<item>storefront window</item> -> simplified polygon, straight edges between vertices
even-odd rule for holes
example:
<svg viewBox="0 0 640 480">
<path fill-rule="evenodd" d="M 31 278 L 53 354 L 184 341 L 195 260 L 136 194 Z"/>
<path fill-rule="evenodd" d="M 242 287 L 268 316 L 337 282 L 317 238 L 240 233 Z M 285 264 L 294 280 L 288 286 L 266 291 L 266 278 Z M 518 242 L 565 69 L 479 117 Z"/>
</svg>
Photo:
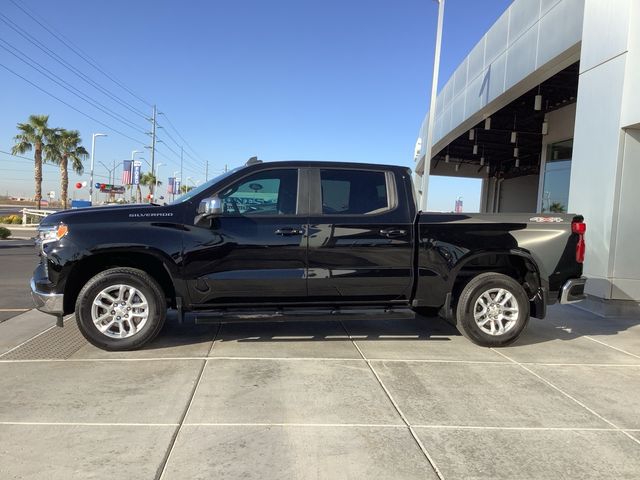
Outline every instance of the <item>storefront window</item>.
<svg viewBox="0 0 640 480">
<path fill-rule="evenodd" d="M 567 212 L 569 192 L 573 139 L 564 141 L 552 144 L 548 148 L 545 168 L 541 211 L 546 212 L 563 213 Z"/>
</svg>

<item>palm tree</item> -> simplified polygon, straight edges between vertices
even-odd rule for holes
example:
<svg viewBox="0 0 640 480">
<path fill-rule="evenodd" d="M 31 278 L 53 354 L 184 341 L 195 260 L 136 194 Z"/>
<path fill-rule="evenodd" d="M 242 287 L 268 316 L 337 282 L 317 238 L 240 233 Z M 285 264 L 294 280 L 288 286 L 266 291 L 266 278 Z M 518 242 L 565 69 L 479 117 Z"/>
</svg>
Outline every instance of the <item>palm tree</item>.
<svg viewBox="0 0 640 480">
<path fill-rule="evenodd" d="M 30 115 L 27 123 L 18 123 L 17 126 L 19 132 L 14 138 L 15 143 L 12 149 L 12 154 L 17 155 L 22 155 L 34 149 L 34 162 L 35 200 L 38 209 L 41 209 L 42 191 L 42 171 L 43 151 L 44 147 L 48 144 L 52 135 L 52 131 L 48 125 L 49 115 Z"/>
<path fill-rule="evenodd" d="M 564 213 L 566 210 L 565 206 L 561 203 L 559 202 L 555 202 L 551 204 L 549 208 L 550 212 L 559 213 Z"/>
<path fill-rule="evenodd" d="M 71 168 L 78 174 L 83 174 L 83 169 L 82 160 L 88 156 L 87 150 L 81 145 L 82 141 L 79 132 L 76 130 L 56 129 L 51 141 L 45 148 L 45 158 L 59 165 L 61 176 L 61 191 L 60 196 L 63 209 L 68 208 L 68 166 L 70 160 L 71 162 Z"/>
<path fill-rule="evenodd" d="M 155 174 L 152 172 L 148 172 L 140 175 L 140 184 L 144 186 L 148 187 L 150 195 L 152 193 L 155 186 L 163 185 L 161 181 L 157 181 Z M 139 185 L 138 188 L 139 190 Z"/>
</svg>

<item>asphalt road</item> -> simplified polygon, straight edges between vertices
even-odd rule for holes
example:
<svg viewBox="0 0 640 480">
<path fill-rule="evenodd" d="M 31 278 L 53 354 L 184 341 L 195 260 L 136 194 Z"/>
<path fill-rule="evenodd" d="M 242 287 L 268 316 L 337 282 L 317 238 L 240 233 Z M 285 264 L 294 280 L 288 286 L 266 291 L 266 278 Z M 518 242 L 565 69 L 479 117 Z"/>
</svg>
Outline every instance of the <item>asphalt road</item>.
<svg viewBox="0 0 640 480">
<path fill-rule="evenodd" d="M 8 240 L 0 240 L 0 323 L 27 310 L 33 308 L 33 304 L 30 293 L 29 280 L 38 261 L 32 241 Z"/>
<path fill-rule="evenodd" d="M 25 207 L 17 206 L 14 207 L 10 206 L 0 206 L 0 216 L 6 216 L 14 214 L 21 214 L 21 210 Z"/>
</svg>

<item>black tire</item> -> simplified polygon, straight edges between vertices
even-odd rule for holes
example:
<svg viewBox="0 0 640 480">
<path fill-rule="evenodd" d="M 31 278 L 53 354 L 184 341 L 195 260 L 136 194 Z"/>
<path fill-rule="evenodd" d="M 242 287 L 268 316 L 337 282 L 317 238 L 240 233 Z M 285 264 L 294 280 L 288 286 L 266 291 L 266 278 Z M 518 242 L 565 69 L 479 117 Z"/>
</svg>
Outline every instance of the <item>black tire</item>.
<svg viewBox="0 0 640 480">
<path fill-rule="evenodd" d="M 153 339 L 161 330 L 165 320 L 167 307 L 164 293 L 158 283 L 147 273 L 139 269 L 123 267 L 119 267 L 103 271 L 91 278 L 81 290 L 76 301 L 75 310 L 76 320 L 79 328 L 84 337 L 92 344 L 104 350 L 117 351 L 138 349 Z M 97 328 L 92 319 L 92 305 L 99 293 L 111 286 L 120 284 L 129 285 L 143 294 L 148 305 L 148 316 L 146 322 L 139 331 L 126 338 L 113 338 L 103 333 Z"/>
<path fill-rule="evenodd" d="M 530 314 L 528 297 L 524 289 L 516 280 L 503 274 L 488 272 L 479 275 L 471 279 L 463 288 L 456 303 L 455 312 L 456 327 L 466 338 L 479 345 L 489 347 L 499 347 L 508 345 L 517 339 L 528 323 Z M 487 329 L 495 327 L 496 334 L 486 333 L 476 321 L 474 316 L 476 304 L 482 294 L 493 289 L 503 289 L 510 293 L 517 303 L 518 313 L 510 327 L 503 334 L 498 334 L 498 325 L 489 319 Z M 509 323 L 508 320 L 500 324 Z M 501 308 L 496 306 L 491 308 Z"/>
</svg>

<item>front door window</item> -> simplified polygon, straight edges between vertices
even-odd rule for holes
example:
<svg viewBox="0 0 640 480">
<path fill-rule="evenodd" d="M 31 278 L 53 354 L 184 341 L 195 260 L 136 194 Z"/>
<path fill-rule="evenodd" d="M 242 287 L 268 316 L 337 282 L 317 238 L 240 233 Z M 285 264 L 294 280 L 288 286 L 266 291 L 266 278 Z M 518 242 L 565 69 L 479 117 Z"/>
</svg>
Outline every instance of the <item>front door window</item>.
<svg viewBox="0 0 640 480">
<path fill-rule="evenodd" d="M 567 212 L 569 192 L 573 139 L 548 145 L 547 158 L 545 166 L 541 212 L 563 213 Z"/>
</svg>

